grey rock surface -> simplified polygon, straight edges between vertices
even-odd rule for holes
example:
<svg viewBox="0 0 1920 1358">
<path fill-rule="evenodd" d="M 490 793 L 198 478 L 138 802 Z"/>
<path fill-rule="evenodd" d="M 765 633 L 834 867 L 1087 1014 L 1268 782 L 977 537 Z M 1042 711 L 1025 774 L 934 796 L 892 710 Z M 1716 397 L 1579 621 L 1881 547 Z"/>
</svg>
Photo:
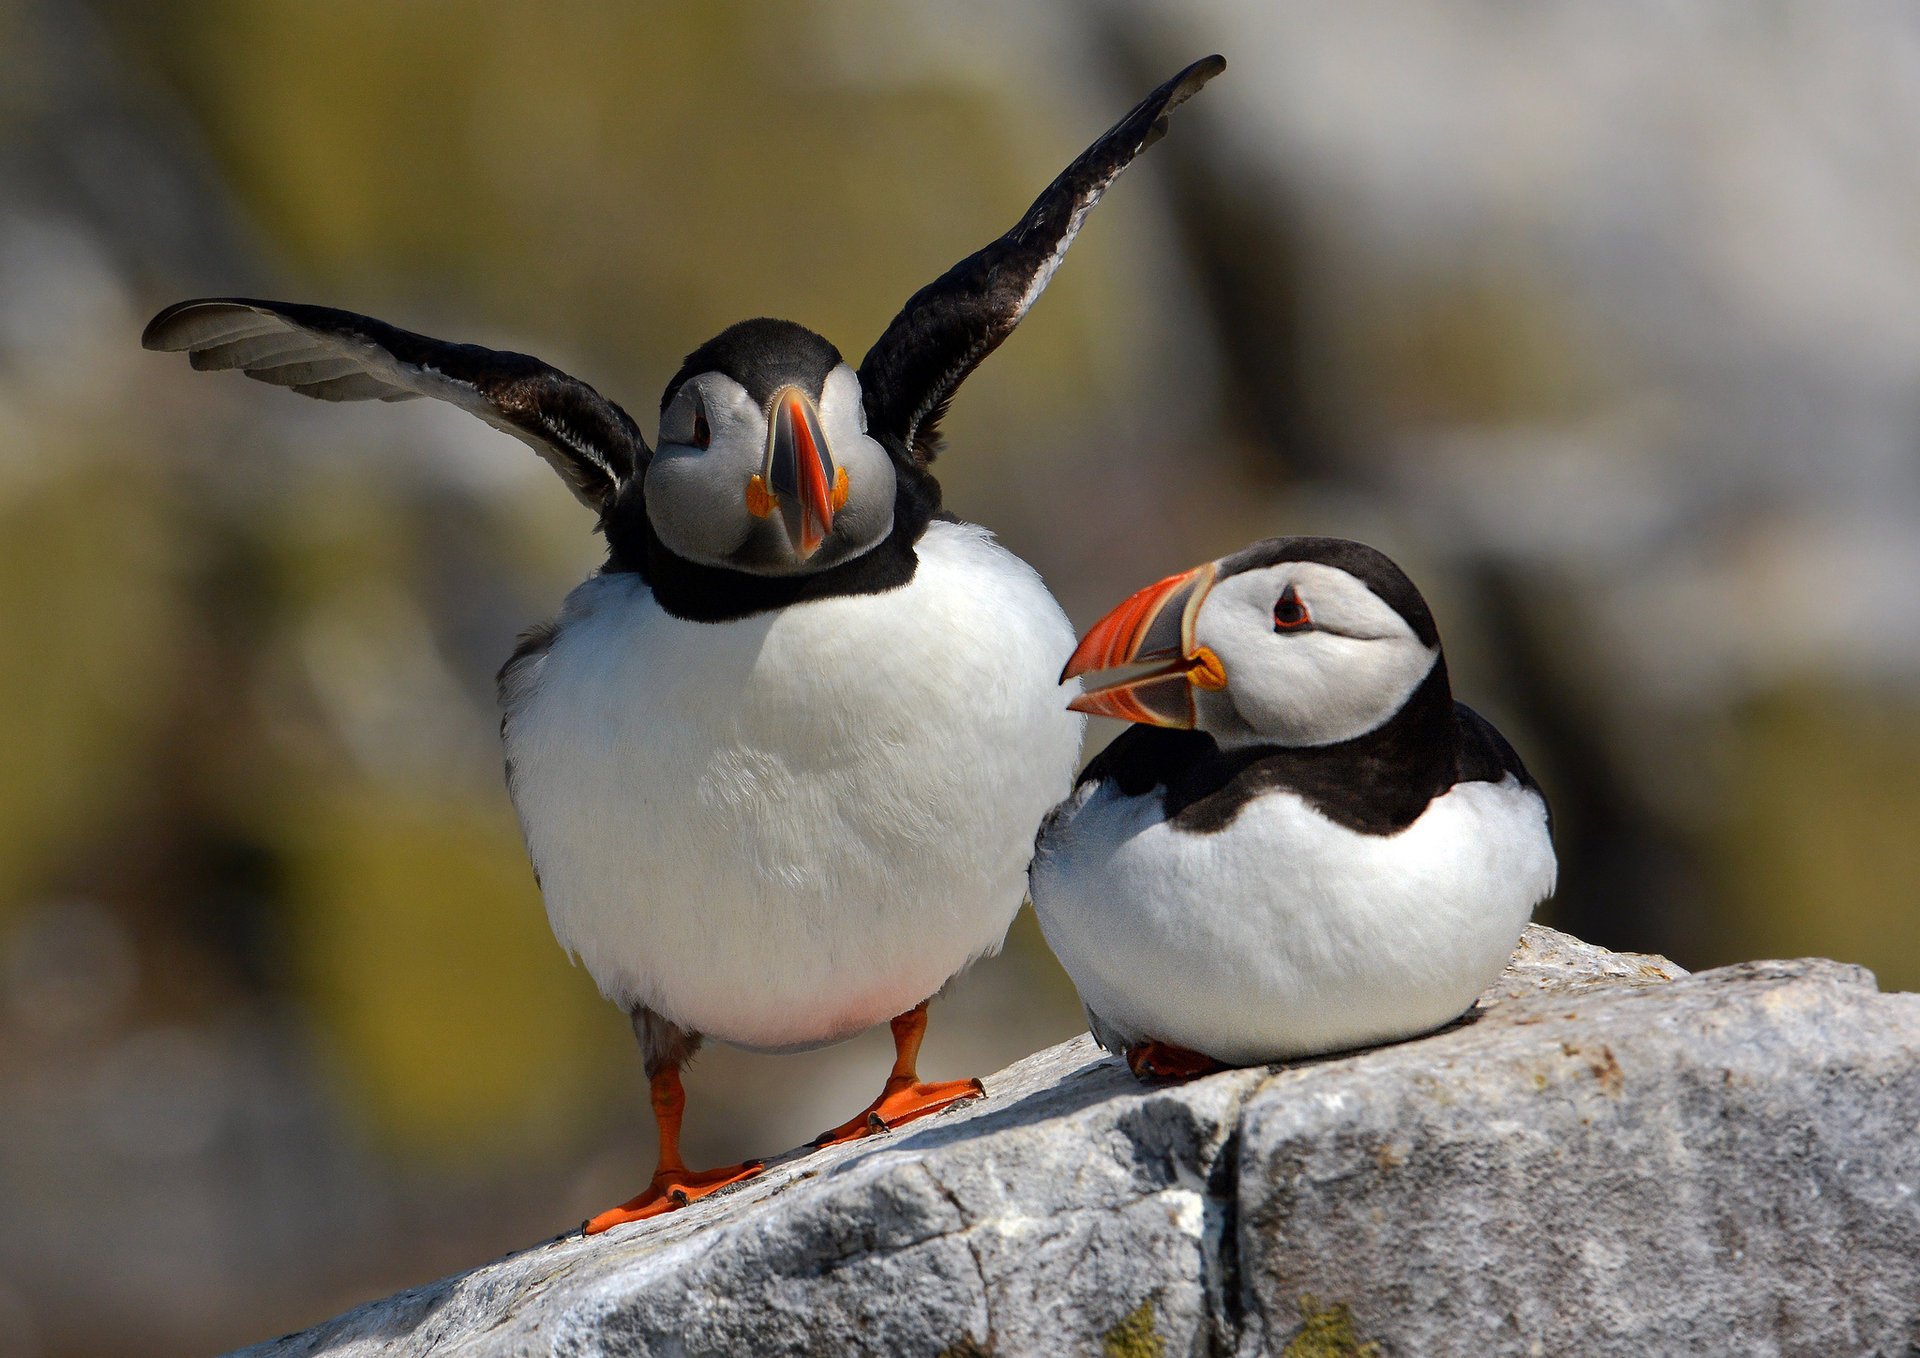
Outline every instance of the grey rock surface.
<svg viewBox="0 0 1920 1358">
<path fill-rule="evenodd" d="M 1868 972 L 1826 961 L 1752 963 L 1689 976 L 1663 959 L 1609 952 L 1534 926 L 1505 974 L 1464 1022 L 1420 1040 L 1305 1064 L 1226 1073 L 1180 1086 L 1145 1089 L 1083 1037 L 1040 1053 L 987 1080 L 987 1100 L 863 1144 L 783 1159 L 737 1191 L 597 1239 L 563 1238 L 247 1351 L 254 1358 L 481 1355 L 889 1354 L 1290 1355 L 1582 1354 L 1903 1355 L 1920 1351 L 1920 996 L 1879 994 Z"/>
</svg>

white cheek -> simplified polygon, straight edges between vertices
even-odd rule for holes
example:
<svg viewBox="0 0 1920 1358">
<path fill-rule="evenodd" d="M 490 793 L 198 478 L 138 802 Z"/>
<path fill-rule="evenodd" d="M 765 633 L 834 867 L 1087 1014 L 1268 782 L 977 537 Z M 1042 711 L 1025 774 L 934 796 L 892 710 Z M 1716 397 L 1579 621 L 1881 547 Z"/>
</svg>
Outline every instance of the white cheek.
<svg viewBox="0 0 1920 1358">
<path fill-rule="evenodd" d="M 1236 647 L 1238 657 L 1221 654 L 1229 685 L 1222 695 L 1247 731 L 1227 734 L 1227 743 L 1273 742 L 1304 746 L 1332 744 L 1360 736 L 1390 720 L 1430 672 L 1438 656 L 1410 639 L 1359 641 L 1323 632 L 1259 639 L 1267 644 Z"/>
<path fill-rule="evenodd" d="M 851 439 L 839 441 L 836 446 L 846 451 L 836 460 L 848 470 L 849 477 L 862 476 L 869 478 L 889 477 L 892 464 L 885 451 L 876 441 L 863 435 L 857 435 Z"/>
<path fill-rule="evenodd" d="M 706 449 L 667 445 L 658 452 L 646 471 L 647 516 L 665 545 L 681 556 L 711 564 L 722 564 L 745 545 L 759 523 L 747 513 L 746 490 L 750 477 L 759 471 L 765 455 L 766 425 L 742 393 L 739 400 L 709 399 L 711 442 Z"/>
<path fill-rule="evenodd" d="M 671 550 L 695 560 L 719 560 L 740 548 L 754 524 L 744 506 L 744 476 L 734 476 L 710 455 L 689 451 L 683 454 L 656 457 L 646 473 L 647 515 L 661 539 Z"/>
<path fill-rule="evenodd" d="M 1239 654 L 1222 657 L 1229 683 L 1224 695 L 1244 722 L 1259 737 L 1291 744 L 1319 743 L 1315 738 L 1335 708 L 1344 709 L 1352 700 L 1339 680 L 1352 681 L 1347 667 L 1339 666 L 1313 633 L 1286 638 L 1276 634 L 1233 649 Z"/>
<path fill-rule="evenodd" d="M 1328 745 L 1360 736 L 1391 719 L 1431 671 L 1440 652 L 1423 645 L 1403 616 L 1347 572 L 1313 562 L 1297 562 L 1231 576 L 1215 585 L 1196 620 L 1195 639 L 1218 654 L 1227 676 L 1227 689 L 1198 696 L 1199 725 L 1227 747 L 1269 742 L 1297 746 Z M 1274 601 L 1296 588 L 1316 625 L 1290 633 L 1277 630 L 1273 621 Z"/>
<path fill-rule="evenodd" d="M 819 408 L 822 426 L 830 441 L 837 444 L 848 444 L 867 433 L 862 393 L 856 376 L 844 363 L 830 373 L 823 384 Z"/>
<path fill-rule="evenodd" d="M 886 536 L 892 529 L 896 481 L 891 459 L 876 441 L 861 435 L 853 439 L 845 456 L 839 459 L 840 466 L 847 472 L 849 488 L 848 504 L 836 521 L 836 528 L 851 547 L 869 545 Z"/>
<path fill-rule="evenodd" d="M 710 411 L 711 442 L 706 454 L 711 457 L 724 457 L 730 464 L 758 466 L 764 459 L 769 437 L 769 428 L 763 412 L 743 395 L 736 403 Z"/>
</svg>

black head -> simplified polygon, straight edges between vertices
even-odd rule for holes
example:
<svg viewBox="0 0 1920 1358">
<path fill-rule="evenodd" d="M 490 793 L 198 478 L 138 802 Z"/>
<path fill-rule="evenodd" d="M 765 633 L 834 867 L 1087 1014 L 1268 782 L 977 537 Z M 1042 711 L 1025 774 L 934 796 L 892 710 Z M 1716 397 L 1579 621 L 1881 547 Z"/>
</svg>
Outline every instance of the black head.
<svg viewBox="0 0 1920 1358">
<path fill-rule="evenodd" d="M 828 375 L 845 362 L 837 348 L 823 336 L 795 322 L 771 318 L 757 318 L 733 324 L 689 353 L 663 392 L 660 405 L 663 414 L 689 379 L 704 373 L 720 373 L 737 383 L 755 400 L 765 406 L 783 385 L 796 385 L 818 400 Z"/>
<path fill-rule="evenodd" d="M 1439 635 L 1426 601 L 1405 574 L 1385 555 L 1361 543 L 1331 538 L 1272 538 L 1139 590 L 1086 633 L 1063 678 L 1146 664 L 1148 670 L 1095 686 L 1072 704 L 1081 710 L 1159 726 L 1203 729 L 1223 747 L 1251 745 L 1324 746 L 1351 740 L 1387 724 L 1436 671 L 1443 675 Z"/>
<path fill-rule="evenodd" d="M 1440 638 L 1432 614 L 1420 591 L 1393 560 L 1377 549 L 1356 541 L 1331 537 L 1295 536 L 1264 539 L 1218 561 L 1219 579 L 1288 562 L 1321 564 L 1352 576 L 1401 616 L 1423 645 L 1437 648 Z"/>
</svg>

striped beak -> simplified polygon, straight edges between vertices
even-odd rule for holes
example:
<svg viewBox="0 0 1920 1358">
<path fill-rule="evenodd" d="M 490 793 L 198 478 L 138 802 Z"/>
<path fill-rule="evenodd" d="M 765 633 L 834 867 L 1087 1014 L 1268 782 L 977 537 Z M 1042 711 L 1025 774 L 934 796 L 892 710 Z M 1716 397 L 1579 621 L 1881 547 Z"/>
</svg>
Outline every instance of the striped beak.
<svg viewBox="0 0 1920 1358">
<path fill-rule="evenodd" d="M 768 449 L 762 479 L 781 515 L 796 559 L 805 562 L 817 551 L 831 531 L 835 510 L 845 502 L 845 473 L 835 469 L 813 400 L 799 386 L 786 386 L 776 394 L 771 405 Z"/>
<path fill-rule="evenodd" d="M 1216 564 L 1210 563 L 1137 591 L 1088 630 L 1063 671 L 1062 680 L 1115 669 L 1141 667 L 1130 674 L 1089 688 L 1069 704 L 1073 710 L 1150 725 L 1187 729 L 1197 720 L 1192 690 L 1198 687 L 1216 690 L 1226 686 L 1224 669 L 1212 650 L 1194 643 L 1194 620 L 1217 575 Z"/>
</svg>

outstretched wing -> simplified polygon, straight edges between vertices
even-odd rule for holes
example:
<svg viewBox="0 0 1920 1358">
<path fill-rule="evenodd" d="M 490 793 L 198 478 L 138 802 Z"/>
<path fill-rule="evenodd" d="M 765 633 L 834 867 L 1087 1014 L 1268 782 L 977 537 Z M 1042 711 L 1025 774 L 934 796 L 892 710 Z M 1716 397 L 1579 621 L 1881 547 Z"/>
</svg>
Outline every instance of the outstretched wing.
<svg viewBox="0 0 1920 1358">
<path fill-rule="evenodd" d="M 1153 92 L 1074 161 L 1034 202 L 1020 222 L 1001 238 L 962 261 L 912 296 L 864 358 L 859 371 L 870 428 L 894 434 L 925 464 L 939 450 L 938 425 L 950 399 L 965 377 L 1013 331 L 1050 279 L 1088 214 L 1121 171 L 1165 132 L 1167 115 L 1226 67 L 1217 54 L 1193 63 Z"/>
<path fill-rule="evenodd" d="M 185 300 L 162 311 L 148 324 L 141 341 L 149 350 L 186 351 L 195 370 L 240 369 L 247 377 L 287 387 L 316 399 L 401 401 L 426 396 L 450 402 L 526 442 L 558 471 L 578 499 L 602 511 L 623 483 L 645 466 L 649 453 L 643 435 L 628 415 L 590 386 L 530 356 L 430 338 L 352 312 L 303 304 L 233 298 Z"/>
</svg>

